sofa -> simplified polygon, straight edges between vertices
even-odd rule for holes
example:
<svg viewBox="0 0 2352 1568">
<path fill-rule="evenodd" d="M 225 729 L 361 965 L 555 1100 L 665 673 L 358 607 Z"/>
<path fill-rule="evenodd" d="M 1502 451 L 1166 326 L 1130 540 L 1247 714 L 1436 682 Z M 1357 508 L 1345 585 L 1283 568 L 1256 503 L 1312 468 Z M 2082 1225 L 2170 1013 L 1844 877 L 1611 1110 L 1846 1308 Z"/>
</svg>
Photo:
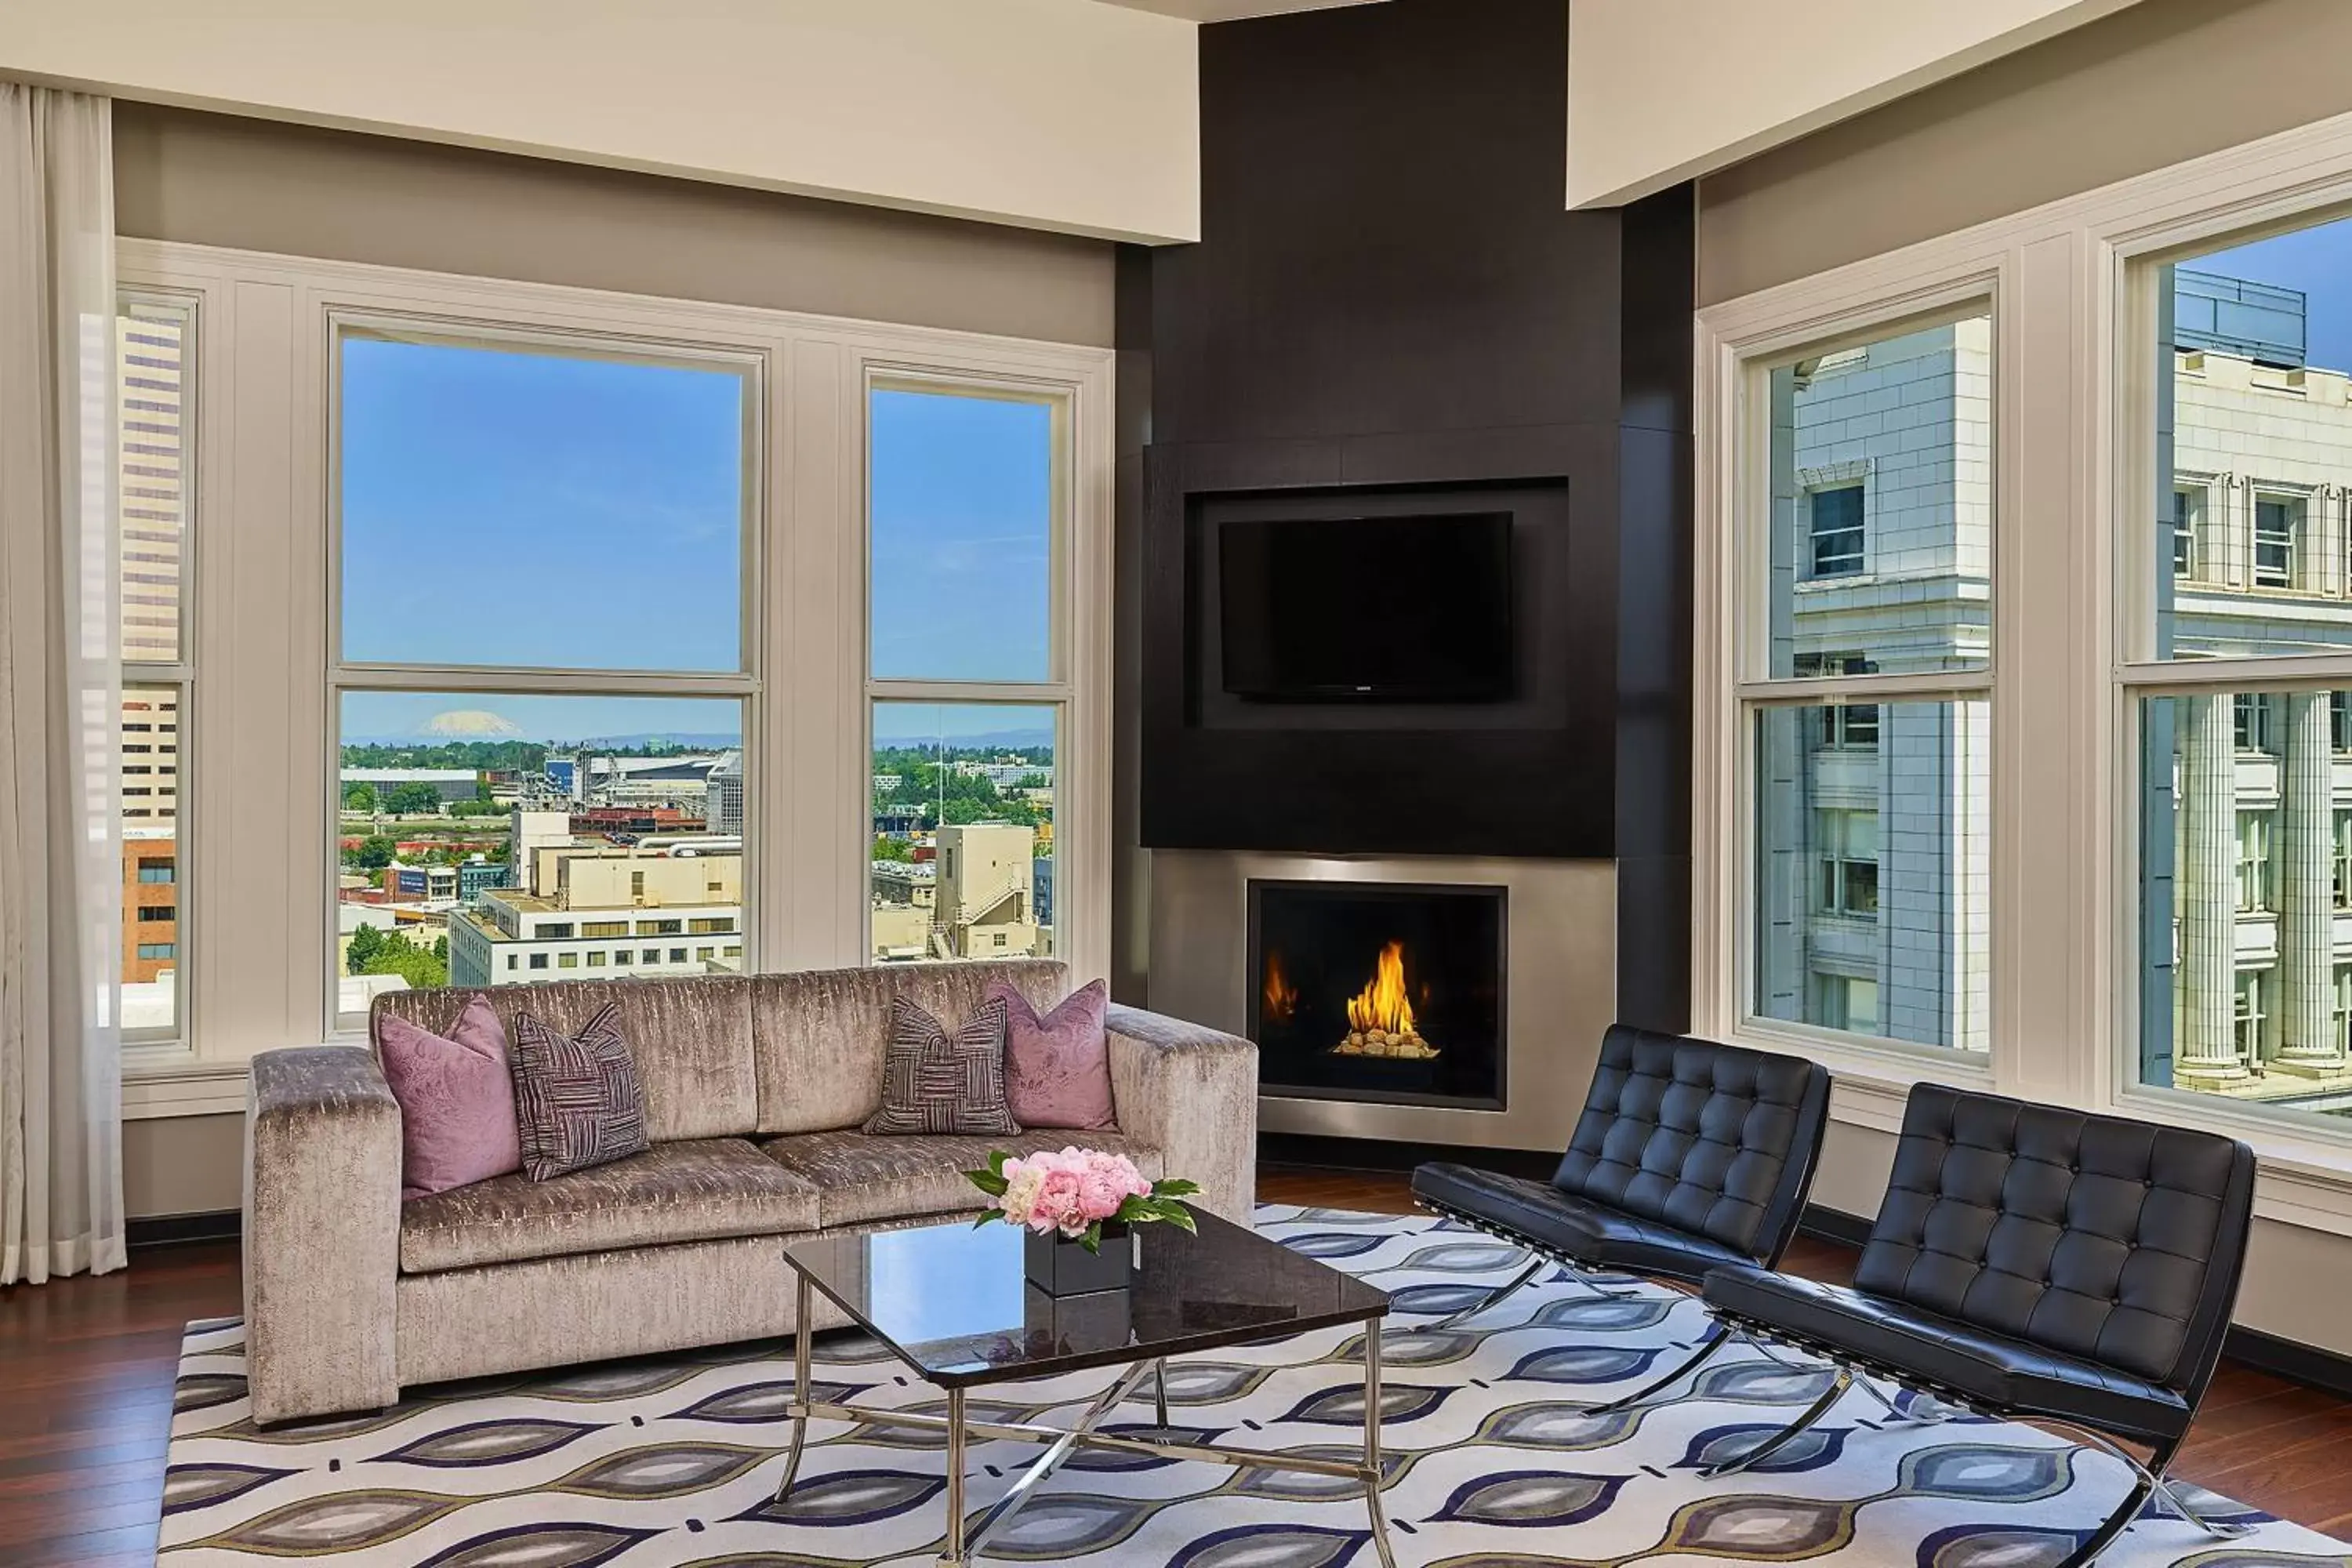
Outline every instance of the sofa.
<svg viewBox="0 0 2352 1568">
<path fill-rule="evenodd" d="M 783 1244 L 975 1212 L 982 1205 L 963 1174 L 996 1146 L 1022 1153 L 1074 1143 L 1129 1153 L 1148 1175 L 1180 1174 L 1201 1183 L 1204 1207 L 1244 1224 L 1254 1208 L 1256 1049 L 1247 1039 L 1116 1005 L 1107 1019 L 1116 1131 L 1035 1131 L 1010 1137 L 869 1137 L 857 1129 L 879 1105 L 891 997 L 900 995 L 951 1024 L 978 1006 L 991 980 L 1008 980 L 1042 1010 L 1066 994 L 1066 967 L 1050 961 L 999 961 L 740 976 L 559 983 L 487 989 L 510 1038 L 520 1011 L 572 1030 L 612 1002 L 643 1080 L 648 1152 L 546 1182 L 511 1174 L 403 1203 L 401 1116 L 373 1046 L 388 1015 L 446 1034 L 472 989 L 391 992 L 375 999 L 368 1043 L 272 1050 L 253 1058 L 248 1089 L 244 1206 L 245 1308 L 251 1418 L 261 1425 L 383 1408 L 414 1385 L 788 1334 L 796 1325 Z"/>
</svg>

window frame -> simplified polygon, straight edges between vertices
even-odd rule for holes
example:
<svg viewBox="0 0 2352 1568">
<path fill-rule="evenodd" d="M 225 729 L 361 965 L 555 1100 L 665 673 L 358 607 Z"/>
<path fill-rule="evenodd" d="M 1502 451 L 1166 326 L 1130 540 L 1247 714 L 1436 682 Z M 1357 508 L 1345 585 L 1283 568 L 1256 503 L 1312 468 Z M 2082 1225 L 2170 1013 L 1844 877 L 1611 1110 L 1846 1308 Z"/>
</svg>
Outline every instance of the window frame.
<svg viewBox="0 0 2352 1568">
<path fill-rule="evenodd" d="M 123 275 L 116 282 L 117 332 L 128 309 L 142 306 L 184 311 L 181 381 L 182 521 L 180 529 L 176 655 L 173 660 L 124 658 L 117 629 L 118 692 L 134 687 L 171 689 L 175 697 L 174 801 L 173 825 L 175 927 L 173 935 L 174 1021 L 168 1028 L 121 1031 L 121 1055 L 126 1075 L 183 1070 L 194 1061 L 196 993 L 191 959 L 202 947 L 185 892 L 191 863 L 201 859 L 194 842 L 200 805 L 192 744 L 196 725 L 200 580 L 203 569 L 202 521 L 208 510 L 205 500 L 212 357 L 207 349 L 207 303 L 201 290 Z M 113 524 L 119 537 L 125 523 L 118 493 Z M 119 759 L 122 720 L 119 710 L 113 717 Z M 114 417 L 120 417 L 121 389 L 117 387 Z M 149 765 L 160 765 L 162 752 L 155 752 Z"/>
<path fill-rule="evenodd" d="M 1946 1060 L 1900 1059 L 1838 1036 L 1796 1037 L 1799 1047 L 1839 1074 L 1832 1119 L 1885 1133 L 1898 1130 L 1907 1087 L 1927 1079 L 2228 1133 L 2249 1142 L 2263 1163 L 2255 1209 L 2265 1217 L 2352 1237 L 2352 1132 L 2340 1119 L 2213 1104 L 2213 1097 L 2138 1085 L 2139 696 L 2352 688 L 2352 656 L 2264 656 L 2221 668 L 2153 658 L 2156 595 L 2133 591 L 2153 579 L 2157 531 L 2139 521 L 2163 517 L 2155 465 L 2136 421 L 2154 396 L 2154 301 L 2135 285 L 2132 265 L 2352 214 L 2352 115 L 2299 128 L 1701 308 L 1695 325 L 1696 575 L 1695 606 L 1692 1027 L 1699 1033 L 1784 1049 L 1792 1037 L 1746 1026 L 1742 915 L 1747 892 L 1738 829 L 1750 816 L 1736 715 L 1745 646 L 1734 593 L 1749 446 L 1742 442 L 1737 391 L 1744 361 L 1927 308 L 1989 279 L 1996 296 L 1996 666 L 2033 674 L 1995 693 L 1990 1048 L 1981 1071 Z"/>
<path fill-rule="evenodd" d="M 856 418 L 859 502 L 856 559 L 861 614 L 870 616 L 872 605 L 871 441 L 866 418 L 877 392 L 903 392 L 989 398 L 1048 405 L 1051 415 L 1047 678 L 1037 681 L 932 679 L 873 675 L 870 623 L 862 618 L 857 666 L 864 678 L 862 782 L 858 820 L 860 909 L 858 963 L 875 964 L 871 891 L 872 771 L 875 708 L 881 703 L 1050 709 L 1054 713 L 1054 885 L 1053 957 L 1068 964 L 1073 977 L 1107 972 L 1110 838 L 1108 809 L 1111 565 L 1106 525 L 1111 510 L 1103 472 L 1090 471 L 1086 445 L 1101 437 L 1109 412 L 1083 382 L 950 371 L 878 356 L 864 360 Z M 1078 877 L 1066 875 L 1074 858 L 1081 866 Z"/>
<path fill-rule="evenodd" d="M 324 786 L 331 838 L 340 824 L 342 698 L 354 693 L 447 693 L 455 695 L 679 698 L 736 701 L 743 746 L 751 747 L 755 712 L 763 691 L 764 535 L 770 458 L 766 431 L 772 357 L 752 344 L 656 345 L 640 333 L 554 329 L 482 317 L 458 323 L 445 317 L 330 306 L 325 318 L 326 666 L 327 740 Z M 740 514 L 739 541 L 739 669 L 732 671 L 651 670 L 346 659 L 342 648 L 342 348 L 354 338 L 592 359 L 611 363 L 726 370 L 742 377 Z M 745 809 L 744 924 L 757 930 L 757 826 L 749 799 Z M 331 967 L 340 895 L 341 859 L 326 855 L 324 905 Z M 327 1002 L 331 1035 L 363 1033 L 367 1016 L 340 1011 L 336 974 L 331 974 Z M 558 967 L 577 967 L 577 956 L 566 953 Z"/>
<path fill-rule="evenodd" d="M 136 1118 L 242 1111 L 252 1053 L 338 1037 L 332 1003 L 336 689 L 390 682 L 387 671 L 356 665 L 336 671 L 328 620 L 341 590 L 328 551 L 330 317 L 425 322 L 445 334 L 485 329 L 635 342 L 653 353 L 710 350 L 757 354 L 767 368 L 755 447 L 766 467 L 756 518 L 761 548 L 744 565 L 758 585 L 759 694 L 747 701 L 745 752 L 764 763 L 746 784 L 745 931 L 730 934 L 748 972 L 820 969 L 864 964 L 870 756 L 865 684 L 863 393 L 869 363 L 906 374 L 1066 389 L 1072 401 L 1070 729 L 1060 740 L 1056 924 L 1075 984 L 1108 973 L 1111 858 L 1109 723 L 1114 352 L 1104 347 L 131 237 L 115 244 L 121 285 L 194 298 L 201 314 L 189 646 L 205 678 L 184 700 L 181 863 L 184 1041 L 169 1061 L 125 1050 L 125 1115 Z M 488 674 L 468 683 L 484 689 L 610 692 L 612 676 Z M 207 810 L 206 777 L 237 780 L 222 810 Z M 202 519 L 229 515 L 239 528 L 203 542 Z M 247 867 L 236 879 L 205 879 L 203 866 Z M 751 672 L 681 681 L 749 684 Z"/>
<path fill-rule="evenodd" d="M 1874 342 L 1990 314 L 1992 321 L 1994 427 L 1998 433 L 2014 421 L 2004 268 L 1979 262 L 1909 292 L 1847 309 L 1798 310 L 1743 331 L 1724 331 L 1719 312 L 1700 311 L 1697 336 L 1700 416 L 1697 579 L 1694 852 L 1700 868 L 1694 903 L 1694 1024 L 1715 1035 L 1838 1063 L 1848 1060 L 1893 1083 L 1925 1079 L 1990 1082 L 1989 1055 L 1956 1046 L 1928 1045 L 1760 1016 L 1754 1009 L 1759 886 L 1754 849 L 1758 789 L 1754 721 L 1771 708 L 1875 706 L 1882 736 L 1889 703 L 1967 702 L 1993 699 L 2007 614 L 1998 607 L 2008 595 L 2000 524 L 2011 500 L 1998 437 L 1990 447 L 1995 535 L 1990 545 L 1994 592 L 1990 645 L 1980 666 L 1931 672 L 1774 676 L 1771 672 L 1772 373 L 1780 368 L 1865 347 Z M 1840 483 L 1871 484 L 1867 470 L 1848 465 L 1797 474 L 1800 494 Z M 2006 742 L 1995 706 L 1993 791 L 2000 795 L 2005 776 L 1998 760 Z M 1831 590 L 1847 578 L 1810 579 L 1797 573 L 1795 592 Z M 1997 857 L 1991 878 L 1997 921 L 2005 877 Z M 1998 974 L 1998 943 L 1988 960 Z"/>
</svg>

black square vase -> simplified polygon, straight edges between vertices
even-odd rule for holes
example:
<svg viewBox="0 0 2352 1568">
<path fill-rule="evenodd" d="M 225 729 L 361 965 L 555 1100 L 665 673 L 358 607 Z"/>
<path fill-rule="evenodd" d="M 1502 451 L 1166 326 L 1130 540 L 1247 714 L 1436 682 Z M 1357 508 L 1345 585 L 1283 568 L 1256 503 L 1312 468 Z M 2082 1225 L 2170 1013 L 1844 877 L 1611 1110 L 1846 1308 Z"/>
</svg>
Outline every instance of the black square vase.
<svg viewBox="0 0 2352 1568">
<path fill-rule="evenodd" d="M 1098 1252 L 1089 1253 L 1078 1241 L 1061 1237 L 1058 1233 L 1028 1231 L 1024 1237 L 1025 1272 L 1028 1282 L 1050 1296 L 1066 1296 L 1126 1289 L 1132 1275 L 1133 1245 L 1128 1226 L 1111 1223 L 1103 1227 Z"/>
</svg>

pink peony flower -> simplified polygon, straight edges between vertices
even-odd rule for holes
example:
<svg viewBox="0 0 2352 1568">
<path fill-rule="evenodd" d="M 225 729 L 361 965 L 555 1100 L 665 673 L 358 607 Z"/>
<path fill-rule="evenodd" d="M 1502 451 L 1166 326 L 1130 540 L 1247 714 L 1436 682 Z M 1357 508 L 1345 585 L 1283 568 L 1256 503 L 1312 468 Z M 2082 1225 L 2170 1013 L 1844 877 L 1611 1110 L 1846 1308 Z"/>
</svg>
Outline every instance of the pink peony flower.
<svg viewBox="0 0 2352 1568">
<path fill-rule="evenodd" d="M 1082 1209 L 1080 1175 L 1066 1165 L 1056 1163 L 1046 1171 L 1036 1194 L 1030 1222 L 1031 1228 L 1040 1232 L 1055 1228 L 1069 1236 L 1083 1232 L 1089 1223 Z"/>
</svg>

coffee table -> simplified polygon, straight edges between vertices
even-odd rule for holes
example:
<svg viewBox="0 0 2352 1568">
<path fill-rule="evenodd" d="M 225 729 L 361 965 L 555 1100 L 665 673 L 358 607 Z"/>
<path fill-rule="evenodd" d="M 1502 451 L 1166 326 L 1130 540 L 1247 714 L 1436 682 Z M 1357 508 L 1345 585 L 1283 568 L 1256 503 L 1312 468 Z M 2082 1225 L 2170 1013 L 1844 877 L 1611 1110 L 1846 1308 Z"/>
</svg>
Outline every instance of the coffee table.
<svg viewBox="0 0 2352 1568">
<path fill-rule="evenodd" d="M 1160 1223 L 1136 1227 L 1134 1268 L 1129 1286 L 1081 1295 L 1049 1296 L 1025 1280 L 1023 1232 L 1000 1224 L 974 1229 L 971 1219 L 799 1243 L 784 1251 L 797 1285 L 793 1440 L 778 1502 L 791 1496 L 813 1418 L 945 1432 L 947 1525 L 939 1563 L 962 1568 L 992 1531 L 1008 1523 L 1069 1456 L 1083 1447 L 1352 1479 L 1363 1483 L 1374 1544 L 1383 1568 L 1394 1568 L 1381 1502 L 1380 1322 L 1389 1309 L 1386 1292 L 1210 1213 L 1197 1212 L 1197 1236 Z M 1230 1448 L 1167 1436 L 1165 1358 L 1349 1323 L 1364 1324 L 1362 1460 Z M 814 1292 L 821 1292 L 921 1379 L 944 1392 L 945 1415 L 810 1401 Z M 1101 1367 L 1122 1369 L 1070 1427 L 968 1419 L 965 1401 L 971 1389 Z M 965 1446 L 973 1437 L 1039 1441 L 1046 1449 L 969 1529 L 965 1527 Z M 1151 1376 L 1158 1435 L 1108 1434 L 1096 1428 Z"/>
</svg>

